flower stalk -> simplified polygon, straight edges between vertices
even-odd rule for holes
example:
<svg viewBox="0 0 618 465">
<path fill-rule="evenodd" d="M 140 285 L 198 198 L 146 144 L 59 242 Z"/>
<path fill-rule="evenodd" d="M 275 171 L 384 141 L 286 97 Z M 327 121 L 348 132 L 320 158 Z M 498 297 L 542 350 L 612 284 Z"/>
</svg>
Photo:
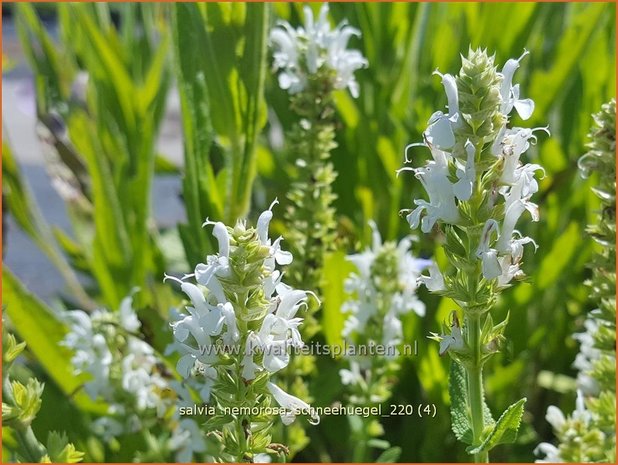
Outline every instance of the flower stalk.
<svg viewBox="0 0 618 465">
<path fill-rule="evenodd" d="M 460 309 L 452 312 L 450 327 L 440 335 L 433 333 L 431 338 L 440 342 L 440 354 L 448 353 L 453 360 L 450 383 L 453 423 L 452 427 L 458 439 L 468 444 L 467 451 L 479 462 L 487 462 L 489 451 L 498 443 L 515 437 L 523 411 L 524 398 L 509 407 L 496 422 L 485 404 L 483 388 L 483 368 L 486 361 L 500 349 L 508 318 L 494 325 L 492 310 L 500 292 L 524 276 L 521 267 L 525 244 L 535 242 L 515 229 L 517 222 L 526 210 L 534 221 L 538 221 L 538 207 L 529 200 L 538 189 L 535 173 L 543 170 L 539 165 L 522 163 L 520 157 L 536 139 L 534 132 L 541 129 L 509 128 L 509 115 L 514 108 L 522 119 L 530 118 L 535 104 L 529 99 L 521 99 L 519 86 L 512 83 L 513 75 L 528 51 L 518 59 L 509 59 L 500 72 L 485 50 L 469 50 L 457 76 L 435 72 L 441 79 L 447 96 L 448 114 L 438 110 L 429 119 L 423 142 L 406 147 L 406 163 L 409 149 L 420 146 L 429 148 L 432 158 L 425 166 L 416 168 L 403 167 L 400 171 L 411 171 L 427 191 L 430 200 L 416 199 L 414 209 L 404 211 L 411 227 L 427 233 L 438 227 L 444 238 L 443 248 L 450 266 L 443 271 L 434 266 L 420 280 L 430 291 L 453 299 Z M 463 315 L 463 326 L 459 322 L 459 314 Z"/>
</svg>

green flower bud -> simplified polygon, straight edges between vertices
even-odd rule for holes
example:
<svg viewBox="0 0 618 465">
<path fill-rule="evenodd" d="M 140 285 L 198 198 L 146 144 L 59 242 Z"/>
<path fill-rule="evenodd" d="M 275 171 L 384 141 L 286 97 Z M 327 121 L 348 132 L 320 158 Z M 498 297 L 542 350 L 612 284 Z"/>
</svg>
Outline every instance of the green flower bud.
<svg viewBox="0 0 618 465">
<path fill-rule="evenodd" d="M 3 341 L 3 363 L 11 363 L 22 353 L 26 346 L 26 342 L 17 343 L 16 339 L 14 335 L 9 333 L 5 333 Z"/>
<path fill-rule="evenodd" d="M 44 385 L 34 378 L 29 378 L 27 385 L 24 385 L 18 381 L 12 381 L 11 384 L 15 410 L 18 410 L 17 418 L 22 425 L 29 425 L 36 416 L 41 406 L 41 398 L 44 387 Z"/>
<path fill-rule="evenodd" d="M 459 149 L 462 155 L 466 140 L 470 140 L 474 146 L 481 147 L 495 139 L 498 133 L 506 122 L 507 118 L 500 110 L 502 100 L 500 91 L 502 82 L 502 77 L 494 63 L 495 56 L 489 56 L 486 50 L 478 49 L 474 50 L 470 49 L 466 58 L 462 57 L 462 66 L 459 74 L 456 79 L 459 99 L 459 109 L 463 119 L 460 126 L 455 131 Z"/>
</svg>

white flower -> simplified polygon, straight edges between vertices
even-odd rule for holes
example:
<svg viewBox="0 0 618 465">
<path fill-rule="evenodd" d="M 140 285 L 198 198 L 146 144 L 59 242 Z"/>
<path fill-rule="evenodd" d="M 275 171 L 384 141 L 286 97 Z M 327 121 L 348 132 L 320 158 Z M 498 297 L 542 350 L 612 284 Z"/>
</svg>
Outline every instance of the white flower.
<svg viewBox="0 0 618 465">
<path fill-rule="evenodd" d="M 111 366 L 113 361 L 113 357 L 104 336 L 96 331 L 93 325 L 93 321 L 107 320 L 109 313 L 101 310 L 95 310 L 90 316 L 81 310 L 68 311 L 65 317 L 69 324 L 69 331 L 61 344 L 73 351 L 71 361 L 76 374 L 87 373 L 92 377 L 84 384 L 84 389 L 93 400 L 101 396 L 105 397 L 109 395 L 111 391 L 109 380 Z"/>
<path fill-rule="evenodd" d="M 348 40 L 353 36 L 360 36 L 360 31 L 341 22 L 335 29 L 331 29 L 328 19 L 328 4 L 324 3 L 321 8 L 319 16 L 315 23 L 311 8 L 307 6 L 303 9 L 305 18 L 304 27 L 292 28 L 289 23 L 282 21 L 271 31 L 270 38 L 271 43 L 275 50 L 273 56 L 275 69 L 281 70 L 279 77 L 279 84 L 281 88 L 293 94 L 301 92 L 305 89 L 309 76 L 316 75 L 320 70 L 325 69 L 333 71 L 333 79 L 331 83 L 334 89 L 349 89 L 353 97 L 358 97 L 358 84 L 354 77 L 354 72 L 367 66 L 367 61 L 358 50 L 347 50 Z"/>
<path fill-rule="evenodd" d="M 361 375 L 359 363 L 355 360 L 350 360 L 349 364 L 351 368 L 347 369 L 342 369 L 338 371 L 340 375 L 342 384 L 347 385 L 358 385 L 364 382 L 363 376 Z"/>
<path fill-rule="evenodd" d="M 456 164 L 457 168 L 456 173 L 458 180 L 453 187 L 453 191 L 456 197 L 460 200 L 465 201 L 469 200 L 472 194 L 474 183 L 476 178 L 475 159 L 476 150 L 471 142 L 468 140 L 464 146 L 467 156 L 465 167 L 459 160 L 456 160 Z"/>
<path fill-rule="evenodd" d="M 129 412 L 138 412 L 142 417 L 147 409 L 156 409 L 155 414 L 162 417 L 170 406 L 168 402 L 160 397 L 160 393 L 168 387 L 168 383 L 158 370 L 159 360 L 151 346 L 134 335 L 141 325 L 132 307 L 132 296 L 127 296 L 122 302 L 118 312 L 113 313 L 106 310 L 96 310 L 89 314 L 79 310 L 66 312 L 65 318 L 69 323 L 69 331 L 61 344 L 74 352 L 71 358 L 75 374 L 86 373 L 91 376 L 84 384 L 85 391 L 94 400 L 101 400 L 108 404 L 107 413 L 111 415 L 124 416 L 123 423 L 109 417 L 100 418 L 93 425 L 93 431 L 107 441 L 111 438 L 127 432 L 133 432 L 141 428 L 141 420 L 137 414 L 128 415 Z"/>
<path fill-rule="evenodd" d="M 262 345 L 264 352 L 263 364 L 266 369 L 271 372 L 275 372 L 285 367 L 289 362 L 289 355 L 287 351 L 288 346 L 302 347 L 303 343 L 298 327 L 303 319 L 294 317 L 302 305 L 306 306 L 307 292 L 299 290 L 287 290 L 287 292 L 280 293 L 277 299 L 277 306 L 275 312 L 267 315 L 264 319 L 258 334 L 259 339 Z"/>
<path fill-rule="evenodd" d="M 502 274 L 502 270 L 497 257 L 497 253 L 496 249 L 490 248 L 489 244 L 491 240 L 492 232 L 495 232 L 498 236 L 499 232 L 498 224 L 495 220 L 491 219 L 485 223 L 481 237 L 481 241 L 477 249 L 476 254 L 482 261 L 482 272 L 485 279 L 494 279 Z"/>
<path fill-rule="evenodd" d="M 194 457 L 195 453 L 202 453 L 206 451 L 206 444 L 201 430 L 197 423 L 193 420 L 188 418 L 184 418 L 180 420 L 177 428 L 173 432 L 172 436 L 169 441 L 169 448 L 176 451 L 175 460 L 179 463 L 191 463 L 196 461 Z"/>
<path fill-rule="evenodd" d="M 194 274 L 179 279 L 166 275 L 165 280 L 170 279 L 178 282 L 190 301 L 186 308 L 188 314 L 173 311 L 171 324 L 175 341 L 168 347 L 168 351 L 178 351 L 181 356 L 178 361 L 177 370 L 184 379 L 183 385 L 174 384 L 175 388 L 184 402 L 191 399 L 186 387 L 198 391 L 203 401 L 208 402 L 217 377 L 230 367 L 221 361 L 222 349 L 239 347 L 245 352 L 229 351 L 231 355 L 238 354 L 241 370 L 235 376 L 247 382 L 255 379 L 258 372 L 276 372 L 288 365 L 290 357 L 288 351 L 290 346 L 301 347 L 303 343 L 298 327 L 303 320 L 295 315 L 307 302 L 309 292 L 294 289 L 281 282 L 282 274 L 275 266 L 292 263 L 292 254 L 280 250 L 281 237 L 272 242 L 268 235 L 268 229 L 273 216 L 272 208 L 278 203 L 276 199 L 258 218 L 255 231 L 255 240 L 249 247 L 256 247 L 259 253 L 257 260 L 263 259 L 263 263 L 257 262 L 256 273 L 252 278 L 259 279 L 257 286 L 252 282 L 252 292 L 265 299 L 255 309 L 255 315 L 264 315 L 258 328 L 247 328 L 247 324 L 240 321 L 239 311 L 253 311 L 253 307 L 243 310 L 236 308 L 241 305 L 238 293 L 242 293 L 242 284 L 233 281 L 237 277 L 232 273 L 234 262 L 230 263 L 230 255 L 237 257 L 242 255 L 236 234 L 248 231 L 244 222 L 239 222 L 233 230 L 220 223 L 206 221 L 205 225 L 214 224 L 213 232 L 219 243 L 218 254 L 207 257 L 207 264 L 198 265 Z M 194 276 L 198 285 L 183 280 Z M 252 296 L 245 297 L 249 302 Z M 232 243 L 230 233 L 235 239 Z M 231 279 L 232 287 L 227 284 Z"/>
<path fill-rule="evenodd" d="M 505 64 L 502 71 L 503 79 L 501 87 L 501 95 L 502 99 L 501 112 L 507 116 L 514 107 L 522 119 L 526 120 L 531 116 L 534 110 L 534 102 L 530 99 L 519 99 L 520 93 L 519 84 L 513 86 L 512 81 L 514 73 L 520 67 L 520 61 L 529 53 L 526 49 L 519 59 L 509 59 Z"/>
<path fill-rule="evenodd" d="M 268 209 L 261 214 L 258 219 L 256 229 L 259 237 L 262 244 L 270 247 L 270 256 L 267 260 L 266 266 L 270 272 L 275 272 L 275 264 L 284 265 L 288 265 L 293 261 L 293 257 L 290 252 L 281 250 L 280 243 L 282 241 L 282 237 L 277 238 L 272 245 L 268 235 L 268 231 L 270 222 L 273 216 L 272 209 L 275 205 L 279 203 L 276 198 L 271 204 Z"/>
<path fill-rule="evenodd" d="M 515 235 L 520 237 L 511 240 L 509 254 L 512 258 L 514 262 L 519 262 L 523 256 L 523 246 L 530 243 L 535 247 L 535 252 L 538 246 L 534 240 L 530 237 L 522 236 L 518 231 L 514 231 Z"/>
<path fill-rule="evenodd" d="M 545 455 L 544 459 L 534 461 L 537 463 L 560 463 L 564 462 L 560 456 L 559 451 L 557 447 L 551 444 L 546 442 L 541 442 L 534 450 L 534 454 L 537 455 L 543 454 Z"/>
<path fill-rule="evenodd" d="M 241 364 L 243 368 L 242 373 L 243 380 L 249 381 L 255 379 L 256 373 L 261 369 L 259 365 L 254 362 L 254 357 L 256 350 L 262 346 L 262 343 L 260 339 L 254 332 L 250 332 L 247 337 L 244 355 Z"/>
<path fill-rule="evenodd" d="M 358 254 L 349 255 L 346 259 L 356 266 L 357 272 L 350 275 L 345 282 L 345 291 L 352 296 L 343 305 L 342 312 L 350 314 L 344 323 L 343 335 L 348 338 L 353 332 L 362 333 L 370 319 L 378 314 L 382 290 L 376 286 L 373 268 L 376 259 L 383 254 L 392 254 L 391 259 L 396 261 L 396 290 L 389 295 L 390 306 L 383 310 L 383 341 L 373 341 L 387 345 L 397 344 L 402 335 L 400 319 L 400 315 L 413 311 L 420 316 L 425 315 L 425 305 L 415 296 L 421 271 L 432 263 L 430 260 L 419 259 L 412 256 L 410 252 L 411 238 L 403 238 L 395 248 L 392 244 L 383 244 L 375 222 L 369 223 L 372 230 L 372 246 Z"/>
<path fill-rule="evenodd" d="M 198 360 L 195 364 L 196 373 L 203 379 L 199 379 L 200 383 L 200 387 L 199 391 L 200 397 L 202 401 L 208 403 L 210 399 L 211 392 L 217 378 L 217 372 L 215 368 L 201 363 Z"/>
<path fill-rule="evenodd" d="M 92 431 L 98 436 L 102 438 L 104 442 L 109 442 L 113 439 L 121 435 L 125 432 L 124 426 L 118 421 L 110 417 L 100 417 L 92 422 Z"/>
<path fill-rule="evenodd" d="M 446 290 L 445 284 L 443 276 L 435 262 L 428 266 L 429 276 L 421 275 L 418 279 L 419 282 L 427 287 L 428 290 L 432 292 L 437 292 Z"/>
<path fill-rule="evenodd" d="M 230 240 L 228 229 L 223 223 L 206 220 L 204 225 L 214 225 L 213 234 L 217 239 L 219 246 L 218 254 L 207 256 L 207 264 L 198 264 L 194 274 L 184 276 L 182 280 L 165 274 L 164 281 L 170 279 L 179 283 L 183 291 L 190 299 L 192 306 L 187 306 L 188 314 L 177 314 L 170 324 L 173 330 L 175 341 L 172 348 L 181 354 L 177 364 L 177 370 L 182 377 L 186 379 L 192 375 L 192 371 L 198 362 L 208 367 L 218 361 L 218 354 L 213 348 L 213 337 L 220 337 L 224 345 L 231 346 L 239 340 L 240 335 L 233 306 L 226 298 L 218 277 L 227 277 L 230 272 L 229 264 Z M 210 291 L 208 295 L 214 297 L 214 305 L 211 297 L 208 301 L 202 288 L 183 280 L 192 276 L 196 277 L 196 281 Z M 209 397 L 209 390 L 203 385 L 202 392 L 202 397 Z"/>
<path fill-rule="evenodd" d="M 198 283 L 207 287 L 215 296 L 219 302 L 226 302 L 220 282 L 219 282 L 216 276 L 226 277 L 229 273 L 229 260 L 230 240 L 227 228 L 222 222 L 213 222 L 207 219 L 202 226 L 210 225 L 214 225 L 213 234 L 218 241 L 219 247 L 219 251 L 217 255 L 208 255 L 206 264 L 197 264 L 194 275 Z M 189 275 L 185 277 L 188 277 L 193 275 Z"/>
<path fill-rule="evenodd" d="M 121 362 L 122 370 L 122 386 L 125 391 L 134 395 L 136 399 L 137 409 L 141 411 L 150 408 L 162 407 L 160 413 L 164 413 L 164 406 L 158 393 L 168 385 L 158 372 L 156 367 L 158 360 L 154 355 L 154 351 L 152 347 L 143 341 L 139 340 L 135 338 L 131 338 L 128 342 L 128 352 Z"/>
<path fill-rule="evenodd" d="M 434 112 L 428 122 L 428 126 L 424 134 L 426 140 L 430 147 L 434 147 L 440 150 L 447 150 L 452 148 L 455 143 L 454 129 L 458 127 L 459 123 L 459 114 L 458 93 L 455 78 L 449 74 L 442 74 L 436 70 L 434 74 L 441 76 L 447 97 L 449 113 L 446 115 L 441 111 Z"/>
<path fill-rule="evenodd" d="M 221 338 L 225 346 L 231 346 L 240 339 L 240 333 L 237 325 L 235 312 L 231 303 L 227 302 L 223 304 L 219 303 L 217 306 L 220 315 L 210 334 L 217 335 L 221 334 Z M 208 320 L 205 320 L 206 327 L 209 327 Z M 222 332 L 224 324 L 226 330 Z"/>
<path fill-rule="evenodd" d="M 384 318 L 382 333 L 382 341 L 380 341 L 385 348 L 394 347 L 401 342 L 402 337 L 403 333 L 403 327 L 400 319 L 397 314 L 393 311 L 388 311 Z"/>
<path fill-rule="evenodd" d="M 433 160 L 429 162 L 423 167 L 413 169 L 416 178 L 420 180 L 429 197 L 429 202 L 417 199 L 413 202 L 418 206 L 408 214 L 406 218 L 412 229 L 417 228 L 420 222 L 422 232 L 426 233 L 430 232 L 436 222 L 440 219 L 446 223 L 456 223 L 459 219 L 459 212 L 455 200 L 453 185 L 449 179 L 449 172 L 448 165 L 451 155 L 434 147 L 430 147 Z M 427 214 L 421 219 L 421 215 L 424 210 Z M 404 168 L 400 171 L 409 169 Z"/>
<path fill-rule="evenodd" d="M 504 159 L 504 163 L 502 175 L 500 181 L 505 184 L 512 184 L 516 181 L 515 171 L 520 164 L 520 157 L 530 146 L 529 139 L 537 140 L 530 128 L 517 128 L 507 129 L 504 126 L 496 138 L 492 148 L 492 153 L 497 156 L 502 156 Z"/>
<path fill-rule="evenodd" d="M 520 269 L 520 265 L 518 261 L 514 261 L 512 255 L 505 255 L 498 258 L 499 264 L 500 262 L 501 273 L 498 277 L 497 284 L 499 288 L 508 287 L 509 283 L 514 279 L 519 279 L 524 277 L 524 273 Z"/>
<path fill-rule="evenodd" d="M 440 344 L 439 349 L 439 355 L 442 356 L 449 350 L 460 351 L 464 349 L 465 345 L 458 319 L 454 311 L 452 314 L 453 321 L 450 327 L 451 331 L 451 334 L 446 334 L 438 335 L 435 333 L 431 333 L 430 339 L 438 340 Z"/>
<path fill-rule="evenodd" d="M 524 200 L 515 198 L 512 202 L 511 199 L 507 199 L 505 217 L 502 227 L 502 231 L 496 244 L 496 249 L 502 253 L 508 253 L 510 249 L 511 240 L 514 232 L 516 224 L 523 212 L 526 210 L 530 211 L 532 216 L 533 221 L 538 221 L 538 207 L 534 203 Z"/>
<path fill-rule="evenodd" d="M 587 318 L 584 323 L 585 331 L 583 332 L 574 334 L 573 338 L 577 340 L 580 344 L 580 349 L 574 361 L 573 365 L 578 371 L 577 381 L 578 387 L 581 391 L 591 395 L 598 393 L 599 387 L 597 382 L 589 373 L 593 368 L 596 361 L 600 359 L 601 355 L 601 351 L 596 346 L 594 337 L 599 329 L 599 321 L 593 318 Z"/>
<path fill-rule="evenodd" d="M 592 412 L 586 409 L 584 395 L 582 391 L 578 389 L 577 391 L 576 404 L 576 408 L 572 415 L 574 420 L 582 421 L 584 424 L 588 425 L 592 419 Z"/>
<path fill-rule="evenodd" d="M 273 461 L 272 460 L 271 456 L 265 453 L 259 453 L 254 455 L 253 459 L 253 463 L 270 463 Z"/>
<path fill-rule="evenodd" d="M 224 323 L 231 319 L 222 314 L 222 305 L 213 306 L 207 303 L 201 290 L 196 286 L 173 277 L 166 275 L 164 280 L 171 279 L 181 283 L 181 288 L 189 297 L 193 306 L 187 306 L 188 314 L 177 314 L 174 321 L 170 322 L 175 340 L 173 348 L 182 355 L 177 363 L 177 370 L 183 378 L 188 378 L 196 361 L 209 365 L 217 361 L 217 355 L 212 351 L 208 349 L 212 347 L 212 336 L 220 334 Z M 235 319 L 226 333 L 234 335 Z M 231 306 L 228 302 L 227 314 Z"/>
<path fill-rule="evenodd" d="M 552 426 L 556 431 L 560 430 L 565 423 L 566 420 L 563 412 L 556 406 L 550 405 L 547 410 L 545 418 Z"/>
<path fill-rule="evenodd" d="M 285 392 L 273 383 L 270 382 L 266 385 L 275 400 L 286 411 L 280 415 L 285 426 L 286 425 L 290 425 L 295 419 L 297 415 L 304 414 L 309 414 L 311 418 L 309 421 L 311 424 L 316 425 L 320 422 L 320 418 L 310 406 L 310 405 L 300 399 Z"/>
<path fill-rule="evenodd" d="M 130 333 L 137 331 L 141 326 L 141 324 L 132 306 L 133 300 L 131 295 L 124 298 L 121 302 L 119 310 L 119 317 L 120 323 L 123 328 Z"/>
</svg>

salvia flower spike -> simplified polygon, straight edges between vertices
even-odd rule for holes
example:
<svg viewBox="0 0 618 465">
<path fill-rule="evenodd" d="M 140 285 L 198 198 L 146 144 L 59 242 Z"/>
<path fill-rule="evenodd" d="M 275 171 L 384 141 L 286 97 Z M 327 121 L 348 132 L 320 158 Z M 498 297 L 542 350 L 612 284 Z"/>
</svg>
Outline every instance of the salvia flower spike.
<svg viewBox="0 0 618 465">
<path fill-rule="evenodd" d="M 199 394 L 202 401 L 214 407 L 216 413 L 207 421 L 205 428 L 208 433 L 221 439 L 222 449 L 208 452 L 218 460 L 237 461 L 255 460 L 273 452 L 270 440 L 274 418 L 264 413 L 273 402 L 282 407 L 281 419 L 284 425 L 292 424 L 298 414 L 307 415 L 310 423 L 317 424 L 320 419 L 306 402 L 284 391 L 273 382 L 272 376 L 290 364 L 290 348 L 304 345 L 299 329 L 303 322 L 302 313 L 315 295 L 311 292 L 292 288 L 282 281 L 283 274 L 278 267 L 292 263 L 292 255 L 281 248 L 282 238 L 269 239 L 268 229 L 273 216 L 272 208 L 279 202 L 275 200 L 259 217 L 255 228 L 240 220 L 232 227 L 208 220 L 203 225 L 211 227 L 219 246 L 218 253 L 207 256 L 206 263 L 197 264 L 194 272 L 180 279 L 169 276 L 165 278 L 178 282 L 189 301 L 185 313 L 175 313 L 170 324 L 176 341 L 169 349 L 181 354 L 176 369 L 182 377 L 184 386 Z M 230 415 L 231 408 L 247 407 L 241 415 Z"/>
<path fill-rule="evenodd" d="M 403 212 L 411 228 L 420 228 L 424 234 L 438 228 L 443 232 L 445 239 L 444 249 L 450 266 L 441 270 L 435 263 L 430 266 L 428 275 L 421 275 L 418 280 L 431 291 L 452 298 L 460 307 L 452 316 L 450 323 L 441 335 L 435 333 L 430 337 L 440 342 L 439 354 L 449 354 L 455 363 L 451 377 L 451 394 L 465 397 L 457 402 L 452 399 L 453 429 L 458 437 L 469 444 L 468 450 L 479 461 L 486 461 L 491 444 L 484 440 L 486 430 L 517 430 L 523 409 L 523 399 L 510 407 L 497 423 L 486 414 L 482 382 L 482 371 L 485 361 L 500 348 L 506 321 L 494 325 L 491 311 L 500 291 L 524 277 L 522 267 L 525 244 L 536 245 L 532 238 L 522 235 L 517 229 L 524 219 L 539 221 L 539 208 L 531 199 L 539 189 L 537 177 L 544 169 L 539 165 L 522 162 L 523 154 L 536 140 L 535 131 L 548 129 L 511 127 L 510 120 L 513 110 L 524 120 L 530 117 L 534 108 L 534 101 L 522 97 L 519 85 L 513 83 L 514 75 L 527 51 L 518 58 L 509 60 L 500 71 L 495 64 L 495 58 L 482 49 L 475 49 L 462 58 L 462 67 L 457 75 L 434 72 L 441 80 L 446 94 L 447 111 L 438 110 L 430 117 L 421 142 L 406 146 L 405 161 L 409 163 L 416 158 L 411 152 L 420 153 L 420 146 L 430 150 L 431 159 L 424 165 L 410 169 L 426 191 L 427 198 L 414 199 L 414 207 Z M 470 429 L 471 435 L 460 434 L 463 429 Z M 458 311 L 463 314 L 463 322 L 459 323 Z M 509 418 L 512 424 L 499 424 Z M 465 370 L 465 377 L 457 370 Z"/>
</svg>

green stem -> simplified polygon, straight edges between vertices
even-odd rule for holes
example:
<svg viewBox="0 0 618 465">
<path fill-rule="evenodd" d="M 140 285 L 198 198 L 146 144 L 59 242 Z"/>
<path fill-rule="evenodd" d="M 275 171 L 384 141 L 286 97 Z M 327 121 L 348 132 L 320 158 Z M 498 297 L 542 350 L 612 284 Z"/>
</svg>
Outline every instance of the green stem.
<svg viewBox="0 0 618 465">
<path fill-rule="evenodd" d="M 46 453 L 44 446 L 37 440 L 31 427 L 29 426 L 24 426 L 23 428 L 17 427 L 14 429 L 17 441 L 20 447 L 19 454 L 24 458 L 26 462 L 34 463 L 38 463 Z"/>
<path fill-rule="evenodd" d="M 243 423 L 245 416 L 239 414 L 236 418 L 236 431 L 239 447 L 239 453 L 235 460 L 239 463 L 242 463 L 246 461 L 245 457 L 248 451 L 247 438 L 245 434 L 245 429 Z M 237 384 L 235 404 L 237 406 L 241 406 L 246 400 L 246 393 L 243 387 L 242 368 L 238 360 L 235 367 Z M 240 321 L 239 327 L 243 334 L 247 334 L 246 322 Z M 243 341 L 241 347 L 246 347 L 246 341 Z"/>
<path fill-rule="evenodd" d="M 367 447 L 368 440 L 367 429 L 368 424 L 366 423 L 371 419 L 367 418 L 361 417 L 361 424 L 360 431 L 357 431 L 356 434 L 357 441 L 355 447 L 354 446 L 353 461 L 356 463 L 367 463 L 367 457 L 366 457 L 368 448 Z"/>
<path fill-rule="evenodd" d="M 472 351 L 473 359 L 471 364 L 466 367 L 468 384 L 468 399 L 472 417 L 473 445 L 478 446 L 481 441 L 481 436 L 484 428 L 483 411 L 483 386 L 481 356 L 481 336 L 480 315 L 474 314 L 467 317 L 467 326 L 468 344 Z M 488 463 L 488 456 L 487 451 L 475 454 L 475 463 Z"/>
</svg>

